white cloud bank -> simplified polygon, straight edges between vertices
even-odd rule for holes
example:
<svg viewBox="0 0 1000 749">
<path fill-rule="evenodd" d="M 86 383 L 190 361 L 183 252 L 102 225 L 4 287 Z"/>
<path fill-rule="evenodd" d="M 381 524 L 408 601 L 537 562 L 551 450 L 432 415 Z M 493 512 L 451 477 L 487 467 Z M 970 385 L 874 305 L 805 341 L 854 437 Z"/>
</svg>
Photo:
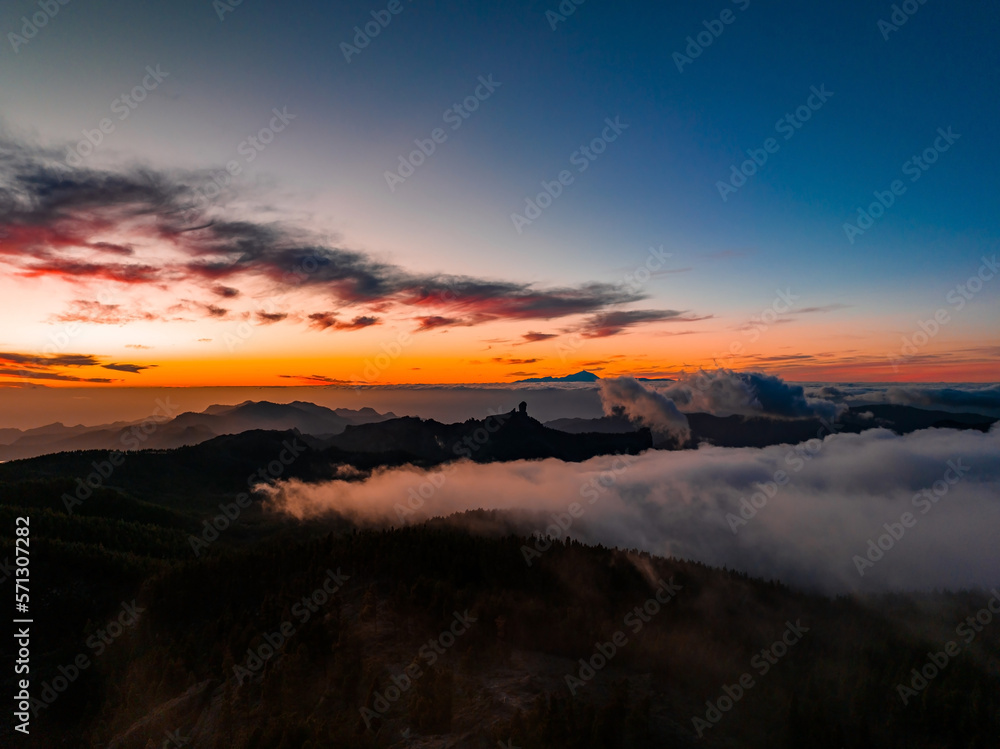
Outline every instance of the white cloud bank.
<svg viewBox="0 0 1000 749">
<path fill-rule="evenodd" d="M 584 513 L 562 535 L 744 570 L 754 575 L 827 591 L 987 587 L 1000 583 L 1000 425 L 987 432 L 932 429 L 901 436 L 879 428 L 860 434 L 832 434 L 797 447 L 737 448 L 704 447 L 686 452 L 649 451 L 637 457 L 603 456 L 580 464 L 548 460 L 479 465 L 464 461 L 429 472 L 408 467 L 381 471 L 363 481 L 335 481 L 314 486 L 288 481 L 271 490 L 271 506 L 302 518 L 335 511 L 363 522 L 395 524 L 477 508 L 518 510 L 524 513 L 565 513 L 572 503 L 579 503 Z M 902 535 L 861 577 L 855 557 L 865 558 L 870 539 L 877 543 L 887 524 Z M 739 522 L 751 514 L 744 502 L 763 504 L 745 523 Z M 904 528 L 900 519 L 909 511 L 913 524 Z M 542 529 L 552 520 L 536 521 L 527 527 Z M 415 508 L 416 513 L 401 515 L 397 510 Z"/>
</svg>

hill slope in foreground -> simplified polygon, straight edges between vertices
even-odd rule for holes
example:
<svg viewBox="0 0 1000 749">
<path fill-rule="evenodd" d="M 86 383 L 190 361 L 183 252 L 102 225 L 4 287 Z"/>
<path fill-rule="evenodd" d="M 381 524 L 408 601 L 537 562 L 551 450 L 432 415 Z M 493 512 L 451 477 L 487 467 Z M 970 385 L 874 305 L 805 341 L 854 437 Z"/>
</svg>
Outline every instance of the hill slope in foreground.
<svg viewBox="0 0 1000 749">
<path fill-rule="evenodd" d="M 512 516 L 477 511 L 404 528 L 360 531 L 343 521 L 301 524 L 266 514 L 255 504 L 240 512 L 223 479 L 243 481 L 235 452 L 224 462 L 175 462 L 191 472 L 181 478 L 198 501 L 166 491 L 167 480 L 98 489 L 70 514 L 58 497 L 73 482 L 46 457 L 49 474 L 14 481 L 15 462 L 0 472 L 0 512 L 5 530 L 22 514 L 32 518 L 33 720 L 31 738 L 17 746 L 306 748 L 323 747 L 624 747 L 993 747 L 1000 732 L 1000 625 L 984 626 L 990 591 L 826 599 L 733 572 L 632 551 L 529 538 Z M 206 547 L 191 548 L 190 539 L 222 502 L 235 517 Z M 14 693 L 10 670 L 3 673 L 3 688 Z M 128 462 L 160 454 L 138 453 Z"/>
</svg>

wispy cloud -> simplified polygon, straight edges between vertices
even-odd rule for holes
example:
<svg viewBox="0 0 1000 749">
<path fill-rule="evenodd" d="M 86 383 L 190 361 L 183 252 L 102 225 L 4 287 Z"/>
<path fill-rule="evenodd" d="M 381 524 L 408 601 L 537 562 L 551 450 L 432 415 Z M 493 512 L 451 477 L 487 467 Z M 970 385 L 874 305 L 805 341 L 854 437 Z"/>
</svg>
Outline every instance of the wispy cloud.
<svg viewBox="0 0 1000 749">
<path fill-rule="evenodd" d="M 665 322 L 694 322 L 710 319 L 713 315 L 697 316 L 685 312 L 673 310 L 618 310 L 596 314 L 586 319 L 579 333 L 586 338 L 596 338 L 613 336 L 623 332 L 627 329 L 641 324 Z"/>
<path fill-rule="evenodd" d="M 114 363 L 112 364 L 100 365 L 106 369 L 130 373 L 138 373 L 142 371 L 157 366 L 155 365 L 144 365 L 128 364 Z"/>
<path fill-rule="evenodd" d="M 283 379 L 291 379 L 312 384 L 348 384 L 349 381 L 337 379 L 322 375 L 294 375 L 282 374 L 277 376 Z"/>
<path fill-rule="evenodd" d="M 67 354 L 39 355 L 10 352 L 0 352 L 0 376 L 26 380 L 44 380 L 74 382 L 110 383 L 115 381 L 107 378 L 88 378 L 66 373 L 62 370 L 69 368 L 81 368 L 96 367 L 128 373 L 138 373 L 157 365 L 141 365 L 125 363 L 115 363 L 103 364 L 98 357 L 88 354 Z"/>
<path fill-rule="evenodd" d="M 277 293 L 296 291 L 335 299 L 340 305 L 362 307 L 359 313 L 394 309 L 427 311 L 417 318 L 421 332 L 449 325 L 479 325 L 497 321 L 558 319 L 580 315 L 592 315 L 584 330 L 591 336 L 612 335 L 630 326 L 669 319 L 678 313 L 651 310 L 626 312 L 616 308 L 645 299 L 644 293 L 608 283 L 589 283 L 568 287 L 540 287 L 531 283 L 453 275 L 421 274 L 348 248 L 332 246 L 301 226 L 240 219 L 229 205 L 202 206 L 193 186 L 205 181 L 205 173 L 143 169 L 101 170 L 94 168 L 67 169 L 54 152 L 9 140 L 0 141 L 0 261 L 22 277 L 56 276 L 69 282 L 104 281 L 132 286 L 190 287 L 220 298 L 235 299 L 246 295 L 244 282 L 265 283 Z M 134 312 L 112 305 L 77 300 L 61 319 L 122 324 L 161 317 L 154 312 Z M 257 315 L 261 323 L 290 322 L 301 318 L 279 309 Z M 343 329 L 364 327 L 374 319 L 371 314 L 357 314 Z M 206 302 L 199 312 L 205 317 L 222 317 L 222 308 Z M 313 320 L 313 328 L 338 327 Z M 142 250 L 150 245 L 159 248 L 155 255 Z"/>
<path fill-rule="evenodd" d="M 156 320 L 160 318 L 150 312 L 136 308 L 128 309 L 118 304 L 106 304 L 96 301 L 76 299 L 71 301 L 67 310 L 52 317 L 52 321 L 65 323 L 78 322 L 107 325 L 123 325 L 135 322 Z"/>
<path fill-rule="evenodd" d="M 550 334 L 532 331 L 524 334 L 522 334 L 522 341 L 512 344 L 515 345 L 523 345 L 552 339 L 558 337 L 558 334 Z"/>
</svg>

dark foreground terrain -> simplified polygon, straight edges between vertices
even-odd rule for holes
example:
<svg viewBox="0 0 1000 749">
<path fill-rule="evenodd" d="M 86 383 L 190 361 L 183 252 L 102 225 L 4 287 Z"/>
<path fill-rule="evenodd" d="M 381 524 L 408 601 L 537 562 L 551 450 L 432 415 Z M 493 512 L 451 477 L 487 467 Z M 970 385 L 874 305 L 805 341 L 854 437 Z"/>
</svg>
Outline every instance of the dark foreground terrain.
<svg viewBox="0 0 1000 749">
<path fill-rule="evenodd" d="M 28 741 L 4 724 L 3 746 L 60 747 L 488 747 L 807 747 L 996 747 L 1000 729 L 1000 624 L 970 624 L 994 594 L 985 591 L 829 599 L 733 572 L 642 553 L 527 537 L 531 526 L 500 513 L 473 512 L 403 528 L 361 531 L 339 520 L 301 524 L 265 513 L 247 490 L 248 475 L 328 479 L 337 460 L 365 468 L 412 461 L 412 455 L 350 453 L 316 442 L 274 475 L 259 474 L 297 433 L 253 432 L 176 450 L 133 453 L 83 499 L 76 479 L 102 467 L 106 452 L 67 453 L 0 465 L 0 526 L 6 556 L 16 516 L 31 517 L 32 661 L 34 716 Z M 204 521 L 222 512 L 232 520 L 214 533 Z M 3 669 L 3 693 L 14 694 L 11 669 Z M 957 655 L 943 656 L 948 641 L 956 642 Z M 9 573 L 0 588 L 13 594 Z"/>
</svg>

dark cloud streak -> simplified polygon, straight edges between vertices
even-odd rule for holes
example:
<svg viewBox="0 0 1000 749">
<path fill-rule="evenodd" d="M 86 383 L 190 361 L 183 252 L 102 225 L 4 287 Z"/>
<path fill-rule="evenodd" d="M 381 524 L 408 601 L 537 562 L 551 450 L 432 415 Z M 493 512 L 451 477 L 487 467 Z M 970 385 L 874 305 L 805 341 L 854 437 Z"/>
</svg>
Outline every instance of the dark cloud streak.
<svg viewBox="0 0 1000 749">
<path fill-rule="evenodd" d="M 454 324 L 476 325 L 498 320 L 546 320 L 584 314 L 594 315 L 584 328 L 590 337 L 613 335 L 635 325 L 672 319 L 681 315 L 669 310 L 614 311 L 610 308 L 643 300 L 644 294 L 610 284 L 592 283 L 571 287 L 536 288 L 533 284 L 483 279 L 468 276 L 418 274 L 358 251 L 325 245 L 308 232 L 289 225 L 229 219 L 199 202 L 195 185 L 206 181 L 205 173 L 140 169 L 114 172 L 88 168 L 68 169 L 53 152 L 5 140 L 0 143 L 0 256 L 20 274 L 34 277 L 48 275 L 74 280 L 96 279 L 134 285 L 189 281 L 226 298 L 240 294 L 229 282 L 245 276 L 267 279 L 283 289 L 310 289 L 333 296 L 342 304 L 408 306 L 435 312 L 421 317 L 420 330 L 431 330 L 447 318 Z M 105 236 L 130 232 L 148 241 L 172 246 L 180 255 L 160 265 L 122 260 L 135 252 L 131 246 L 109 242 Z M 112 262 L 66 256 L 63 251 L 87 246 L 118 257 Z"/>
</svg>

